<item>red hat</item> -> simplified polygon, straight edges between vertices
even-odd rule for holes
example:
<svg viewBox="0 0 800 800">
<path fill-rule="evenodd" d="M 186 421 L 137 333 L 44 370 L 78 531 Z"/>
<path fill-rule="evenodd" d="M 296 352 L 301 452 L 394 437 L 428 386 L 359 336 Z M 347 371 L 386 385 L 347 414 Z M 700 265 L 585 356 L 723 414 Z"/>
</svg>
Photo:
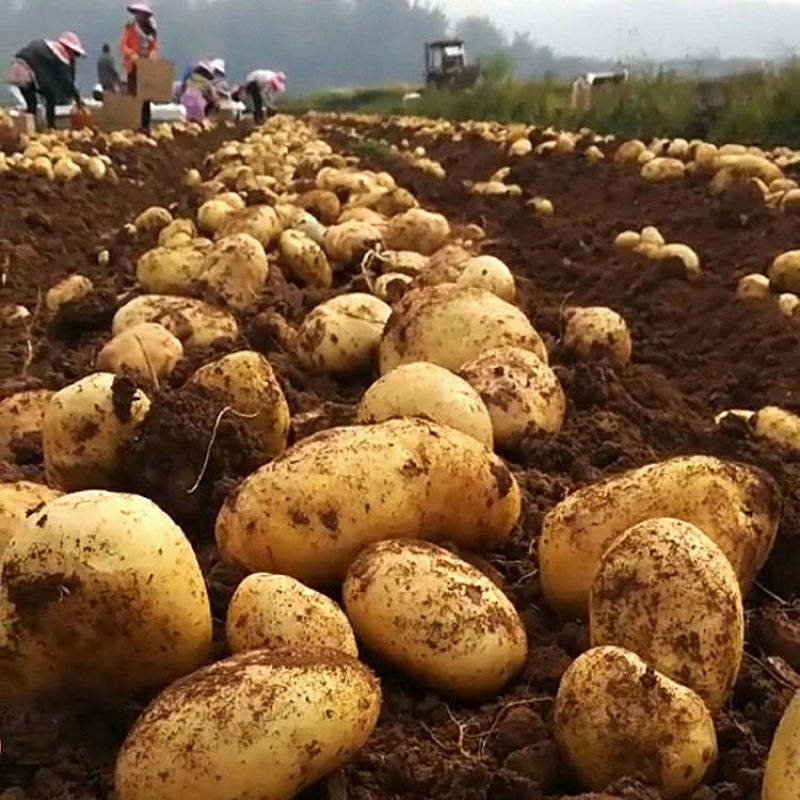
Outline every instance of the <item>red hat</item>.
<svg viewBox="0 0 800 800">
<path fill-rule="evenodd" d="M 130 4 L 126 6 L 127 11 L 132 14 L 137 13 L 143 13 L 151 16 L 155 15 L 150 5 L 146 2 L 136 2 Z"/>
<path fill-rule="evenodd" d="M 86 56 L 86 52 L 78 36 L 74 33 L 70 31 L 66 31 L 58 38 L 57 42 L 65 48 L 79 56 Z"/>
</svg>

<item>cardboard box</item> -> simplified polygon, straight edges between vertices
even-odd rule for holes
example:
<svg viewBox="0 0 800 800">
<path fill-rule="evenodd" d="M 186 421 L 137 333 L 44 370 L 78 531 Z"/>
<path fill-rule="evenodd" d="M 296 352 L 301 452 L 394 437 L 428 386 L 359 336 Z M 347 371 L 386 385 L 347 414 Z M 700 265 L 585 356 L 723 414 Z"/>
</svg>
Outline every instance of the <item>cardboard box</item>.
<svg viewBox="0 0 800 800">
<path fill-rule="evenodd" d="M 93 116 L 99 128 L 106 130 L 137 130 L 141 125 L 141 118 L 142 100 L 126 94 L 106 93 L 102 108 L 97 110 Z"/>
<path fill-rule="evenodd" d="M 167 103 L 172 102 L 175 67 L 173 63 L 165 60 L 155 59 L 140 59 L 137 63 L 137 98 L 141 101 L 147 100 L 158 103 Z"/>
</svg>

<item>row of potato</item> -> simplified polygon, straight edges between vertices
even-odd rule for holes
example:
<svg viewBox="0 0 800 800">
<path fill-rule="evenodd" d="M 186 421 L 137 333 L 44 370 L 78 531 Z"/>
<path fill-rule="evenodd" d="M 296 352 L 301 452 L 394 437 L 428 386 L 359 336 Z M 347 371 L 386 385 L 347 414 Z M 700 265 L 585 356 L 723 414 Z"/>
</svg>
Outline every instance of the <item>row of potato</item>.
<svg viewBox="0 0 800 800">
<path fill-rule="evenodd" d="M 2 487 L 4 549 L 0 565 L 0 629 L 4 694 L 17 698 L 59 690 L 118 696 L 169 685 L 135 724 L 118 759 L 116 781 L 119 798 L 232 798 L 246 794 L 286 799 L 348 759 L 367 739 L 376 723 L 381 695 L 374 677 L 356 659 L 356 640 L 428 687 L 455 697 L 483 697 L 500 691 L 521 669 L 528 655 L 524 626 L 507 597 L 474 567 L 430 542 L 452 542 L 463 550 L 490 549 L 507 541 L 521 514 L 517 480 L 489 447 L 513 448 L 524 435 L 557 431 L 566 405 L 541 338 L 514 304 L 511 272 L 491 261 L 460 286 L 481 232 L 471 231 L 454 247 L 449 222 L 415 207 L 377 212 L 373 203 L 398 191 L 390 182 L 335 156 L 302 125 L 279 118 L 241 143 L 226 144 L 208 163 L 215 176 L 197 189 L 208 197 L 196 221 L 174 220 L 163 210 L 150 210 L 134 222 L 136 232 L 159 231 L 160 247 L 138 262 L 140 283 L 166 282 L 118 310 L 100 372 L 56 393 L 12 397 L 0 406 L 0 429 L 42 431 L 49 488 L 16 483 Z M 573 494 L 548 514 L 536 551 L 546 600 L 563 617 L 589 617 L 593 647 L 564 675 L 553 725 L 566 758 L 586 787 L 599 789 L 645 762 L 665 797 L 675 797 L 700 782 L 717 753 L 712 716 L 722 707 L 736 678 L 743 649 L 742 599 L 770 552 L 781 511 L 773 482 L 753 468 L 697 457 L 657 464 Z M 297 269 L 282 242 L 288 232 L 334 273 L 415 262 L 410 286 L 392 306 L 368 293 L 346 294 L 318 306 L 288 339 L 307 368 L 342 377 L 377 366 L 382 375 L 361 401 L 360 425 L 323 432 L 286 449 L 289 409 L 267 359 L 249 351 L 234 353 L 201 368 L 192 379 L 220 390 L 257 434 L 265 464 L 229 497 L 215 524 L 221 557 L 247 572 L 228 609 L 227 638 L 234 657 L 208 667 L 211 610 L 197 561 L 185 536 L 159 508 L 143 498 L 106 492 L 119 454 L 150 406 L 141 388 L 120 416 L 113 373 L 132 369 L 145 389 L 169 373 L 185 348 L 237 335 L 236 313 L 254 306 L 267 275 L 251 263 L 279 265 L 301 283 L 326 270 Z M 582 357 L 610 356 L 623 366 L 632 355 L 625 322 L 607 309 L 573 309 L 566 326 L 566 342 Z M 322 221 L 330 196 L 293 191 L 296 173 L 313 174 L 320 193 L 336 188 L 367 213 L 341 222 L 342 208 Z M 228 301 L 228 309 L 176 294 L 201 279 Z M 256 188 L 273 202 L 243 208 L 231 195 Z M 206 266 L 185 282 L 180 266 L 198 249 Z M 31 615 L 24 590 L 33 585 L 52 587 Z M 226 204 L 219 227 L 205 221 L 209 201 Z M 342 589 L 344 612 L 318 591 Z M 778 738 L 773 763 L 792 756 Z M 349 245 L 337 249 L 342 224 Z M 443 278 L 432 277 L 439 254 Z"/>
</svg>

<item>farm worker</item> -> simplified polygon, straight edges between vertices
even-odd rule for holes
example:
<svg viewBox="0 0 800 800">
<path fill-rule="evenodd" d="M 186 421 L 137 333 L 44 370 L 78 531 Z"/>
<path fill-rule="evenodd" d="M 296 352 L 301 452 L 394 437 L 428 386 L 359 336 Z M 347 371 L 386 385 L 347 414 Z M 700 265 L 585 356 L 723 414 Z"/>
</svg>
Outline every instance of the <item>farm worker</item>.
<svg viewBox="0 0 800 800">
<path fill-rule="evenodd" d="M 98 80 L 103 92 L 117 92 L 121 82 L 109 44 L 103 44 L 102 51 L 98 59 L 97 68 Z"/>
<path fill-rule="evenodd" d="M 64 32 L 57 40 L 34 40 L 16 54 L 11 67 L 11 83 L 19 88 L 25 100 L 28 113 L 36 115 L 38 107 L 38 94 L 43 97 L 45 103 L 47 127 L 55 128 L 55 108 L 57 103 L 64 98 L 73 99 L 78 106 L 83 105 L 75 81 L 75 63 L 77 58 L 87 55 L 78 36 L 71 32 Z"/>
<path fill-rule="evenodd" d="M 135 2 L 126 7 L 128 12 L 133 15 L 133 19 L 125 27 L 120 44 L 124 72 L 126 77 L 128 93 L 135 96 L 137 92 L 137 64 L 140 59 L 156 59 L 158 55 L 157 26 L 153 10 L 147 2 Z M 141 125 L 142 129 L 149 129 L 151 118 L 151 105 L 149 101 L 145 101 L 142 106 Z"/>
<path fill-rule="evenodd" d="M 213 71 L 213 77 L 214 87 L 218 97 L 222 97 L 229 98 L 231 93 L 226 80 L 226 61 L 221 58 L 217 58 L 210 61 L 210 65 Z"/>
<path fill-rule="evenodd" d="M 202 122 L 208 114 L 217 105 L 217 97 L 213 82 L 214 76 L 214 70 L 208 62 L 200 62 L 195 68 L 188 80 L 179 100 L 186 110 L 187 119 L 196 122 Z"/>
<path fill-rule="evenodd" d="M 275 111 L 274 98 L 275 94 L 284 92 L 286 87 L 286 76 L 284 72 L 278 72 L 264 69 L 252 71 L 246 78 L 245 83 L 239 93 L 240 99 L 252 105 L 254 116 L 256 123 L 261 124 L 265 118 L 265 109 L 271 112 Z"/>
</svg>

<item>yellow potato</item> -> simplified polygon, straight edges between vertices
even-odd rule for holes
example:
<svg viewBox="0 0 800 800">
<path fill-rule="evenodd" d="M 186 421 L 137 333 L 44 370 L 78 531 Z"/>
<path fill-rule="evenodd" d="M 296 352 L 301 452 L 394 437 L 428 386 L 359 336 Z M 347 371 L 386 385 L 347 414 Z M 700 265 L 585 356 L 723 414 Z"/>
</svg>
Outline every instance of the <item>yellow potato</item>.
<svg viewBox="0 0 800 800">
<path fill-rule="evenodd" d="M 509 148 L 509 155 L 513 157 L 523 157 L 529 155 L 533 150 L 533 146 L 529 138 L 523 138 L 515 141 Z"/>
<path fill-rule="evenodd" d="M 93 291 L 93 285 L 90 279 L 80 274 L 73 274 L 58 283 L 49 289 L 46 295 L 45 302 L 48 309 L 52 312 L 56 312 L 62 305 L 79 300 L 88 295 Z"/>
<path fill-rule="evenodd" d="M 336 264 L 349 265 L 359 261 L 370 251 L 383 242 L 383 231 L 376 226 L 365 222 L 353 220 L 329 227 L 324 234 L 324 242 L 323 246 L 330 260 Z"/>
<path fill-rule="evenodd" d="M 210 235 L 214 235 L 221 230 L 228 220 L 237 211 L 231 205 L 217 198 L 209 200 L 200 207 L 198 211 L 198 225 L 201 231 Z"/>
<path fill-rule="evenodd" d="M 204 254 L 193 247 L 188 246 L 173 248 L 160 246 L 143 254 L 138 260 L 136 274 L 137 280 L 148 293 L 182 292 L 187 290 L 191 283 L 199 278 L 204 268 Z"/>
<path fill-rule="evenodd" d="M 239 234 L 247 234 L 259 242 L 265 250 L 269 251 L 277 243 L 282 232 L 282 225 L 273 207 L 265 205 L 250 206 L 234 213 L 217 232 L 217 237 L 227 237 Z"/>
<path fill-rule="evenodd" d="M 13 461 L 12 443 L 17 439 L 22 439 L 30 435 L 41 434 L 43 426 L 45 410 L 55 392 L 47 390 L 30 390 L 11 395 L 4 400 L 0 402 L 0 461 Z"/>
<path fill-rule="evenodd" d="M 387 226 L 385 241 L 387 248 L 395 250 L 408 250 L 425 255 L 431 255 L 444 245 L 450 236 L 451 232 L 449 223 L 444 216 L 418 208 L 414 208 L 392 218 Z"/>
<path fill-rule="evenodd" d="M 153 232 L 155 233 L 160 231 L 172 222 L 173 218 L 171 213 L 165 208 L 157 206 L 153 206 L 140 213 L 135 219 L 133 223 L 138 231 Z"/>
<path fill-rule="evenodd" d="M 782 408 L 774 406 L 769 406 L 761 409 L 753 415 L 751 423 L 755 434 L 791 451 L 800 452 L 800 417 Z"/>
<path fill-rule="evenodd" d="M 358 658 L 358 650 L 354 633 L 344 612 L 333 600 L 307 587 L 291 577 L 257 572 L 247 577 L 238 587 L 229 604 L 226 620 L 226 636 L 231 652 L 236 653 L 248 650 L 265 649 L 273 650 L 289 646 L 311 647 L 316 646 L 338 650 Z"/>
<path fill-rule="evenodd" d="M 520 489 L 507 467 L 481 444 L 466 434 L 418 419 L 402 419 L 371 426 L 348 427 L 325 431 L 296 444 L 281 458 L 253 473 L 228 499 L 217 519 L 216 538 L 224 559 L 253 571 L 288 574 L 314 587 L 331 587 L 341 580 L 353 559 L 367 544 L 391 538 L 422 538 L 453 541 L 466 548 L 486 548 L 506 540 L 520 513 Z"/>
<path fill-rule="evenodd" d="M 192 220 L 184 218 L 180 218 L 174 220 L 161 230 L 158 237 L 158 242 L 159 246 L 173 248 L 190 246 L 197 233 L 196 226 Z"/>
<path fill-rule="evenodd" d="M 527 655 L 527 640 L 524 626 L 512 603 L 494 583 L 476 568 L 440 547 L 426 542 L 391 540 L 377 543 L 365 549 L 350 567 L 343 588 L 344 606 L 358 637 L 365 646 L 427 687 L 456 697 L 471 698 L 484 697 L 500 691 L 524 666 Z"/>
<path fill-rule="evenodd" d="M 301 195 L 298 200 L 298 206 L 312 214 L 324 225 L 331 225 L 336 222 L 341 212 L 341 204 L 338 197 L 334 192 L 326 190 L 312 190 Z"/>
<path fill-rule="evenodd" d="M 96 365 L 99 371 L 123 375 L 129 374 L 140 384 L 158 387 L 159 381 L 169 376 L 183 356 L 184 351 L 181 342 L 162 325 L 155 323 L 140 323 L 124 330 L 105 345 L 98 355 Z"/>
<path fill-rule="evenodd" d="M 663 182 L 681 179 L 685 176 L 685 166 L 683 162 L 676 158 L 656 157 L 644 164 L 641 171 L 641 175 L 645 180 L 653 182 Z"/>
<path fill-rule="evenodd" d="M 800 692 L 797 692 L 787 708 L 775 733 L 766 763 L 761 800 L 796 800 L 800 795 L 800 751 L 796 745 L 800 736 Z"/>
<path fill-rule="evenodd" d="M 554 207 L 552 201 L 547 198 L 541 197 L 535 197 L 529 201 L 526 205 L 537 214 L 541 216 L 553 216 L 554 212 Z"/>
<path fill-rule="evenodd" d="M 626 366 L 630 361 L 632 353 L 632 340 L 627 324 L 622 317 L 611 309 L 602 307 L 569 308 L 566 312 L 566 325 L 564 333 L 564 345 L 584 360 L 607 359 L 621 366 Z"/>
<path fill-rule="evenodd" d="M 427 261 L 420 262 L 420 268 L 417 273 L 419 277 L 417 281 L 419 286 L 432 286 L 444 283 L 455 283 L 473 257 L 472 253 L 460 244 L 449 244 L 439 249 L 430 257 L 420 256 Z"/>
<path fill-rule="evenodd" d="M 765 275 L 754 273 L 747 275 L 740 279 L 737 288 L 737 297 L 740 299 L 764 299 L 770 295 L 770 280 Z"/>
<path fill-rule="evenodd" d="M 324 250 L 306 234 L 298 230 L 284 230 L 279 242 L 282 260 L 296 277 L 306 285 L 328 288 L 332 286 L 332 270 Z"/>
<path fill-rule="evenodd" d="M 642 142 L 638 140 L 631 140 L 620 145 L 615 154 L 615 161 L 619 163 L 630 162 L 636 162 L 638 158 L 646 149 L 646 145 Z"/>
<path fill-rule="evenodd" d="M 385 273 L 377 278 L 374 283 L 374 294 L 380 299 L 389 304 L 392 304 L 398 301 L 412 288 L 413 280 L 410 276 L 400 273 Z"/>
<path fill-rule="evenodd" d="M 641 243 L 641 234 L 635 231 L 623 231 L 614 239 L 614 246 L 621 249 L 632 249 Z"/>
<path fill-rule="evenodd" d="M 584 653 L 572 665 L 562 679 L 555 705 L 554 728 L 555 736 L 568 764 L 584 787 L 600 791 L 622 777 L 640 775 L 658 788 L 665 800 L 687 796 L 700 782 L 717 756 L 717 741 L 712 717 L 699 695 L 655 671 L 636 655 L 617 647 L 599 647 Z"/>
<path fill-rule="evenodd" d="M 656 245 L 659 247 L 663 247 L 666 243 L 664 237 L 655 226 L 647 226 L 642 229 L 640 236 L 640 243 Z"/>
<path fill-rule="evenodd" d="M 783 316 L 791 318 L 795 315 L 800 307 L 800 297 L 796 294 L 787 292 L 785 293 L 781 293 L 778 297 L 778 309 Z"/>
<path fill-rule="evenodd" d="M 214 199 L 224 203 L 236 211 L 240 211 L 246 208 L 246 203 L 243 197 L 239 193 L 230 191 L 228 192 L 224 192 L 216 196 Z"/>
<path fill-rule="evenodd" d="M 399 273 L 414 277 L 419 275 L 426 271 L 429 265 L 429 258 L 420 254 L 409 251 L 397 251 L 385 250 L 380 253 L 380 262 L 381 268 L 384 273 Z"/>
<path fill-rule="evenodd" d="M 20 528 L 26 524 L 29 516 L 40 509 L 44 505 L 60 496 L 61 492 L 41 484 L 25 481 L 20 481 L 9 483 L 0 483 L 0 559 L 9 542 L 16 534 Z"/>
<path fill-rule="evenodd" d="M 246 233 L 239 233 L 218 238 L 216 244 L 203 258 L 200 279 L 219 293 L 232 308 L 241 311 L 249 309 L 256 303 L 269 275 L 269 265 L 264 248 L 257 239 Z"/>
<path fill-rule="evenodd" d="M 695 251 L 687 245 L 679 243 L 671 243 L 663 246 L 653 253 L 654 260 L 664 260 L 672 258 L 680 259 L 683 263 L 688 276 L 697 276 L 700 272 L 700 261 L 699 257 Z"/>
<path fill-rule="evenodd" d="M 507 302 L 512 303 L 515 298 L 516 290 L 514 278 L 511 272 L 504 262 L 492 256 L 485 255 L 472 258 L 467 261 L 463 270 L 456 281 L 457 286 L 472 287 L 488 290 Z"/>
</svg>

